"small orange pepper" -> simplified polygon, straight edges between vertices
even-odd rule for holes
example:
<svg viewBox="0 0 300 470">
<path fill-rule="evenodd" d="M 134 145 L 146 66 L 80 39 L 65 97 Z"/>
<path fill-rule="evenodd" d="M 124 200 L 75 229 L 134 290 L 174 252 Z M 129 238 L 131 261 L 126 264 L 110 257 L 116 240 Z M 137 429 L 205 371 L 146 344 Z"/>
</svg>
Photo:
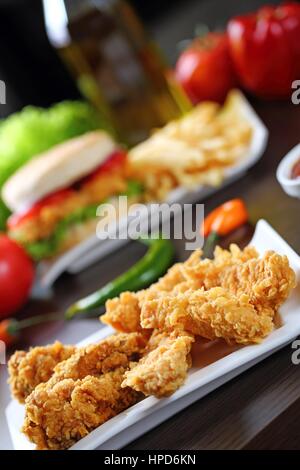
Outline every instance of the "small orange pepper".
<svg viewBox="0 0 300 470">
<path fill-rule="evenodd" d="M 39 315 L 21 320 L 18 320 L 14 318 L 5 319 L 0 322 L 0 341 L 4 342 L 7 347 L 11 346 L 18 341 L 23 330 L 34 326 L 49 322 L 61 320 L 62 318 L 61 313 L 52 313 L 48 314 Z"/>
<path fill-rule="evenodd" d="M 0 341 L 4 342 L 7 347 L 8 347 L 14 344 L 17 340 L 19 335 L 18 334 L 18 330 L 15 326 L 16 320 L 12 319 L 5 319 L 0 322 Z"/>
<path fill-rule="evenodd" d="M 249 217 L 247 209 L 242 199 L 237 198 L 226 202 L 211 212 L 205 219 L 201 227 L 201 233 L 206 237 L 213 233 L 217 234 L 219 236 L 225 236 L 227 235 L 248 221 Z"/>
</svg>

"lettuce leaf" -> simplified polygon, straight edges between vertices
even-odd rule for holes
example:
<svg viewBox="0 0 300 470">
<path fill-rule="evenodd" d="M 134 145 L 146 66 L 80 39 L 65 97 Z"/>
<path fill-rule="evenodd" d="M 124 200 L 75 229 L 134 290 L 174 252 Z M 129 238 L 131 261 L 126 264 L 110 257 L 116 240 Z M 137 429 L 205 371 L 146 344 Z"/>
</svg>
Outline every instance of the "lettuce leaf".
<svg viewBox="0 0 300 470">
<path fill-rule="evenodd" d="M 4 231 L 6 227 L 6 221 L 10 214 L 10 212 L 1 199 L 0 200 L 0 231 L 2 230 Z"/>
<path fill-rule="evenodd" d="M 96 217 L 97 207 L 98 209 L 99 204 L 95 204 L 77 210 L 68 216 L 58 223 L 54 232 L 49 238 L 32 243 L 30 243 L 25 246 L 26 250 L 33 259 L 37 261 L 46 258 L 53 256 L 58 249 L 60 245 L 63 241 L 66 235 L 69 228 L 74 225 L 83 223 L 87 221 Z"/>
<path fill-rule="evenodd" d="M 128 197 L 132 197 L 137 196 L 143 193 L 144 189 L 143 184 L 138 181 L 133 180 L 129 180 L 127 184 L 127 191 L 122 194 Z"/>
<path fill-rule="evenodd" d="M 39 108 L 30 106 L 25 108 L 20 112 L 12 115 L 4 120 L 0 121 L 0 192 L 4 183 L 12 174 L 36 155 L 49 149 L 54 146 L 72 138 L 100 128 L 111 132 L 103 118 L 88 103 L 76 101 L 66 101 L 55 105 L 48 109 Z M 9 212 L 1 200 L 0 205 L 0 230 L 4 228 L 6 219 Z"/>
</svg>

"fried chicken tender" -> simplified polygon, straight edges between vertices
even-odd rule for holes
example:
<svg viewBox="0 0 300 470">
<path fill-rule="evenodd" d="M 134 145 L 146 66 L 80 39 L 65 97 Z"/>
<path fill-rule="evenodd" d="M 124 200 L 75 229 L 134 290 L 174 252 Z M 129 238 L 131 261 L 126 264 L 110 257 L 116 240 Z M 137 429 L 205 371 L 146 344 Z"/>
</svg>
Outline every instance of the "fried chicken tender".
<svg viewBox="0 0 300 470">
<path fill-rule="evenodd" d="M 269 313 L 258 312 L 250 302 L 249 296 L 245 294 L 235 296 L 225 289 L 218 287 L 206 291 L 202 288 L 198 290 L 180 294 L 175 297 L 171 296 L 147 301 L 142 305 L 141 324 L 146 328 L 155 328 L 169 330 L 176 328 L 212 340 L 223 337 L 228 343 L 235 342 L 241 344 L 258 343 L 273 330 L 273 320 Z"/>
<path fill-rule="evenodd" d="M 57 365 L 52 376 L 48 381 L 37 386 L 27 398 L 25 404 L 26 413 L 23 431 L 28 438 L 40 449 L 67 449 L 98 426 L 128 407 L 136 403 L 143 396 L 131 388 L 121 388 L 125 371 L 129 369 L 130 363 L 139 360 L 146 343 L 144 338 L 141 334 L 133 333 L 128 335 L 124 334 L 113 335 L 96 344 L 83 348 L 78 349 L 70 358 Z"/>
<path fill-rule="evenodd" d="M 31 441 L 36 444 L 38 450 L 52 450 L 67 449 L 100 425 L 130 406 L 134 404 L 140 399 L 141 395 L 129 388 L 122 389 L 121 386 L 126 368 L 121 367 L 97 377 L 89 375 L 80 380 L 66 379 L 59 381 L 49 388 L 46 384 L 40 384 L 26 400 L 26 414 L 23 431 Z"/>
<path fill-rule="evenodd" d="M 140 318 L 140 309 L 138 296 L 134 295 L 130 292 L 125 292 L 120 295 L 120 297 L 109 300 L 106 303 L 106 313 L 101 316 L 101 322 L 108 325 L 112 326 L 115 330 L 126 333 L 141 331 Z"/>
<path fill-rule="evenodd" d="M 146 345 L 146 340 L 142 334 L 136 333 L 130 334 L 117 334 L 106 338 L 98 343 L 90 345 L 86 347 L 78 349 L 68 360 L 60 363 L 55 367 L 53 375 L 47 384 L 53 384 L 59 381 L 67 378 L 71 378 L 75 380 L 83 378 L 88 375 L 97 375 L 105 373 L 122 366 L 126 367 L 129 357 L 132 362 L 135 357 L 139 358 L 143 351 Z"/>
<path fill-rule="evenodd" d="M 282 256 L 272 251 L 267 251 L 263 257 L 259 258 L 257 252 L 253 248 L 249 248 L 242 251 L 235 245 L 231 245 L 230 251 L 224 250 L 217 246 L 215 252 L 215 257 L 213 261 L 207 260 L 199 260 L 190 266 L 184 266 L 184 276 L 192 281 L 201 283 L 206 290 L 211 288 L 220 286 L 235 295 L 248 294 L 250 301 L 259 310 L 269 309 L 272 316 L 287 298 L 290 292 L 296 285 L 296 279 L 294 271 L 290 268 L 287 256 Z"/>
<path fill-rule="evenodd" d="M 261 259 L 254 247 L 247 247 L 242 251 L 235 245 L 231 245 L 230 250 L 224 250 L 218 247 L 215 251 L 214 259 L 201 259 L 202 251 L 196 250 L 185 263 L 178 263 L 171 268 L 166 275 L 148 289 L 135 293 L 128 293 L 122 298 L 113 299 L 108 306 L 105 322 L 114 326 L 121 331 L 128 325 L 130 318 L 132 327 L 139 322 L 142 328 L 156 328 L 171 327 L 169 318 L 166 322 L 159 319 L 169 317 L 166 312 L 173 310 L 182 310 L 182 306 L 191 295 L 195 302 L 208 302 L 207 308 L 211 313 L 208 318 L 205 314 L 196 328 L 195 324 L 196 318 L 200 319 L 204 312 L 201 305 L 197 305 L 202 314 L 194 315 L 193 328 L 186 331 L 209 338 L 223 337 L 228 341 L 236 341 L 246 344 L 259 341 L 272 331 L 272 322 L 279 308 L 287 298 L 291 290 L 296 285 L 295 274 L 289 266 L 287 257 L 268 251 Z M 230 308 L 241 318 L 234 329 L 229 328 L 227 319 Z M 220 305 L 215 298 L 216 292 L 221 296 L 223 304 L 221 318 L 219 309 Z M 189 323 L 191 315 L 187 313 L 185 322 L 180 321 L 181 329 L 189 317 Z M 218 287 L 222 289 L 209 293 L 210 290 Z M 271 321 L 264 318 L 258 318 L 258 314 L 263 317 L 269 317 Z M 175 318 L 174 311 L 170 317 Z M 175 321 L 172 327 L 177 327 Z M 156 314 L 156 321 L 152 320 Z"/>
<path fill-rule="evenodd" d="M 124 292 L 119 297 L 106 301 L 106 313 L 100 317 L 100 321 L 111 326 L 119 332 L 133 332 L 142 330 L 140 323 L 141 304 L 142 304 L 144 298 L 152 293 L 156 296 L 171 292 L 174 288 L 177 285 L 185 280 L 180 270 L 182 263 L 177 263 L 170 268 L 166 275 L 157 282 L 147 289 L 135 293 L 133 292 Z"/>
<path fill-rule="evenodd" d="M 215 255 L 215 260 L 205 259 L 201 260 L 202 250 L 195 250 L 186 262 L 174 264 L 168 271 L 158 282 L 153 284 L 147 289 L 135 293 L 131 292 L 125 292 L 118 297 L 107 301 L 106 306 L 106 313 L 100 318 L 101 322 L 109 325 L 121 332 L 131 332 L 141 330 L 140 321 L 141 308 L 144 301 L 161 297 L 165 295 L 175 295 L 192 289 L 195 290 L 204 286 L 207 274 L 210 278 L 214 273 L 215 285 L 219 282 L 217 274 L 224 265 L 231 266 L 259 256 L 254 248 L 248 247 L 242 251 L 233 245 L 231 253 L 225 250 L 216 250 Z"/>
<path fill-rule="evenodd" d="M 175 392 L 185 381 L 188 369 L 191 367 L 191 360 L 190 356 L 191 346 L 194 340 L 193 336 L 186 333 L 179 333 L 175 332 L 169 336 L 164 335 L 164 338 L 159 333 L 159 345 L 140 360 L 138 364 L 134 365 L 131 370 L 125 373 L 125 379 L 122 384 L 122 387 L 130 387 L 137 391 L 141 392 L 145 395 L 153 395 L 159 398 L 168 396 Z"/>
<path fill-rule="evenodd" d="M 8 382 L 10 385 L 12 395 L 21 403 L 24 403 L 26 398 L 34 389 L 37 385 L 48 380 L 53 373 L 54 367 L 59 363 L 67 359 L 75 352 L 76 348 L 73 346 L 63 346 L 60 342 L 56 342 L 52 345 L 32 348 L 28 352 L 22 351 L 17 351 L 13 354 L 8 363 L 9 378 Z"/>
</svg>

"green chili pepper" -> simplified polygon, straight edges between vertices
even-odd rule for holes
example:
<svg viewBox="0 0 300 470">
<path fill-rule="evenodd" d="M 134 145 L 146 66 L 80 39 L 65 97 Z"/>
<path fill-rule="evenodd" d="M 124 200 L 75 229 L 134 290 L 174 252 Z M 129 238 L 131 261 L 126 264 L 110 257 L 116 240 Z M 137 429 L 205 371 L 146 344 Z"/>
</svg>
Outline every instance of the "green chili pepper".
<svg viewBox="0 0 300 470">
<path fill-rule="evenodd" d="M 171 264 L 174 256 L 174 249 L 172 241 L 160 238 L 154 239 L 144 238 L 139 240 L 150 248 L 144 257 L 140 260 L 126 272 L 97 291 L 89 296 L 80 300 L 68 308 L 65 314 L 66 319 L 71 319 L 77 314 L 90 311 L 104 306 L 107 300 L 115 297 L 126 291 L 136 291 L 147 287 L 163 275 Z"/>
</svg>

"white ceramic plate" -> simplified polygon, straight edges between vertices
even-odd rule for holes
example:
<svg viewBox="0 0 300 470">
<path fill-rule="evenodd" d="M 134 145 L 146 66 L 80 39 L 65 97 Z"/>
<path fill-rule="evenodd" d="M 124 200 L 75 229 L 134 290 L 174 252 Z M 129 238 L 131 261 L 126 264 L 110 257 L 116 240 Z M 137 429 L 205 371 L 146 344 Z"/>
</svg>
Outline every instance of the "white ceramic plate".
<svg viewBox="0 0 300 470">
<path fill-rule="evenodd" d="M 191 368 L 185 384 L 169 398 L 161 399 L 149 397 L 113 418 L 95 430 L 72 447 L 72 450 L 110 449 L 119 449 L 164 421 L 186 407 L 209 393 L 218 387 L 286 345 L 300 334 L 300 258 L 290 247 L 271 227 L 266 221 L 262 220 L 257 224 L 255 233 L 251 243 L 262 254 L 267 250 L 274 250 L 279 253 L 287 255 L 291 266 L 296 272 L 298 283 L 296 288 L 280 310 L 283 322 L 282 326 L 271 333 L 261 344 L 244 347 L 217 361 L 201 369 Z M 29 449 L 33 447 L 19 431 L 24 417 L 24 408 L 13 400 L 6 409 L 7 421 L 15 449 Z M 109 327 L 102 329 L 83 341 L 81 345 L 95 342 L 111 334 L 113 330 Z"/>
<path fill-rule="evenodd" d="M 290 150 L 287 154 L 281 161 L 277 169 L 276 175 L 279 182 L 284 191 L 289 195 L 293 197 L 300 198 L 300 178 L 292 179 L 291 176 L 292 169 L 294 165 L 300 158 L 300 143 Z"/>
<path fill-rule="evenodd" d="M 228 167 L 225 172 L 225 179 L 220 187 L 199 186 L 196 191 L 188 191 L 180 186 L 170 193 L 167 203 L 192 203 L 200 200 L 218 191 L 239 178 L 262 157 L 266 147 L 268 139 L 268 130 L 257 115 L 245 97 L 241 94 L 243 103 L 242 110 L 246 118 L 250 123 L 253 129 L 253 136 L 248 151 L 240 161 L 232 167 Z M 53 263 L 42 263 L 40 271 L 40 277 L 43 285 L 48 287 L 52 285 L 59 276 L 65 271 L 74 274 L 79 272 L 120 247 L 128 242 L 128 239 L 120 240 L 106 239 L 108 240 L 100 240 L 94 235 L 93 235 L 63 255 Z M 121 224 L 124 228 L 128 225 L 125 217 Z M 166 212 L 165 217 L 169 217 L 169 212 Z M 145 213 L 145 219 L 148 217 Z M 164 213 L 161 218 L 164 219 Z"/>
</svg>

